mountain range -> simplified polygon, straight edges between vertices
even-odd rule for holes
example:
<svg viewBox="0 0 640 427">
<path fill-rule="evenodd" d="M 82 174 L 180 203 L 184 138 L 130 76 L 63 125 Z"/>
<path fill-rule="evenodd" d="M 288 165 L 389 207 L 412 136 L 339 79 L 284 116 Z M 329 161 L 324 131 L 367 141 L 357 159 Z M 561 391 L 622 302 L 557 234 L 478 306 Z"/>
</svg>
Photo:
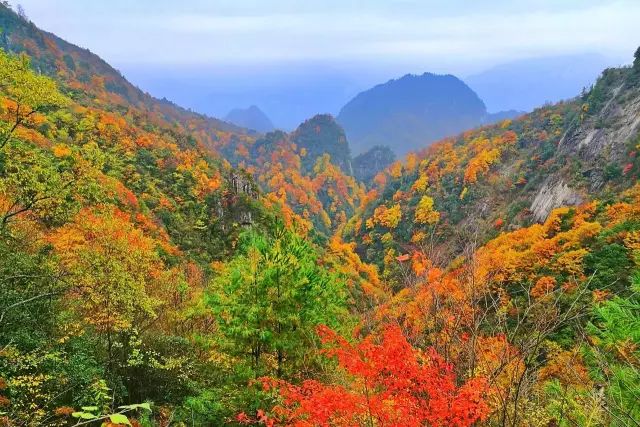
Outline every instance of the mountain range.
<svg viewBox="0 0 640 427">
<path fill-rule="evenodd" d="M 39 29 L 22 13 L 0 3 L 0 264 L 0 425 L 64 426 L 103 423 L 115 426 L 214 425 L 372 425 L 494 426 L 635 425 L 640 418 L 638 361 L 640 352 L 640 48 L 632 65 L 605 70 L 593 86 L 565 101 L 540 106 L 531 112 L 490 115 L 479 96 L 454 75 L 407 75 L 357 95 L 338 115 L 316 114 L 291 131 L 258 132 L 190 111 L 142 92 L 98 56 Z"/>
</svg>

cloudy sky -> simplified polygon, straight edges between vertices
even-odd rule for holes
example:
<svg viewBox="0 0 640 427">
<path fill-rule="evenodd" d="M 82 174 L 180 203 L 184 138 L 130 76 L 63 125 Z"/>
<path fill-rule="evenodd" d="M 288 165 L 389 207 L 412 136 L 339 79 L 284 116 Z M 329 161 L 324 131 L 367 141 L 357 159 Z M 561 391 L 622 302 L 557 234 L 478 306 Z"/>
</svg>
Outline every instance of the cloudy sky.
<svg viewBox="0 0 640 427">
<path fill-rule="evenodd" d="M 600 53 L 614 62 L 626 62 L 640 42 L 640 0 L 570 0 L 385 0 L 354 1 L 342 0 L 120 0 L 98 1 L 76 0 L 20 0 L 28 16 L 39 26 L 98 54 L 146 89 L 157 95 L 164 91 L 174 98 L 176 85 L 190 92 L 203 78 L 212 89 L 245 87 L 257 79 L 278 80 L 278 76 L 304 80 L 304 73 L 324 73 L 338 85 L 356 87 L 410 72 L 448 72 L 465 76 L 504 62 L 535 57 L 588 53 Z"/>
<path fill-rule="evenodd" d="M 86 1 L 82 0 L 20 0 L 29 16 L 40 26 L 92 50 L 116 64 L 144 63 L 153 64 L 247 64 L 267 62 L 313 60 L 332 61 L 354 60 L 415 63 L 442 58 L 471 67 L 473 61 L 485 62 L 552 53 L 597 51 L 620 55 L 628 53 L 640 41 L 640 3 L 636 0 L 619 1 L 563 0 L 524 1 L 512 0 L 458 1 L 392 0 L 383 1 L 307 0 L 254 1 L 242 0 L 135 0 Z"/>
</svg>

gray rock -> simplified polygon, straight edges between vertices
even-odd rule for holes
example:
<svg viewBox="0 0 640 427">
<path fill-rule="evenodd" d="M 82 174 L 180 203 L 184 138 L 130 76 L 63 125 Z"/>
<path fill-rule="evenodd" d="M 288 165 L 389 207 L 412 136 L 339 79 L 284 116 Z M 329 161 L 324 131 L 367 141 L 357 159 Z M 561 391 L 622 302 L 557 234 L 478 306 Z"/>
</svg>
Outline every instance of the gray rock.
<svg viewBox="0 0 640 427">
<path fill-rule="evenodd" d="M 579 205 L 584 200 L 576 191 L 571 188 L 563 181 L 557 181 L 553 178 L 546 180 L 533 201 L 530 209 L 535 220 L 541 222 L 545 220 L 553 209 L 563 206 Z"/>
</svg>

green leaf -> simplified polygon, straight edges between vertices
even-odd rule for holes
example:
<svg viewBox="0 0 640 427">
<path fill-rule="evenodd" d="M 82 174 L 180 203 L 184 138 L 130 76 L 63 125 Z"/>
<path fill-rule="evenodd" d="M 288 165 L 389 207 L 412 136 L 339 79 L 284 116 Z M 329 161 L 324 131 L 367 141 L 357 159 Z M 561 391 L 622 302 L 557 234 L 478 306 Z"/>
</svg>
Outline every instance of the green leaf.
<svg viewBox="0 0 640 427">
<path fill-rule="evenodd" d="M 118 424 L 122 424 L 131 426 L 131 424 L 126 416 L 122 414 L 112 414 L 109 416 L 111 423 Z"/>
<path fill-rule="evenodd" d="M 86 412 L 75 412 L 71 414 L 73 416 L 72 417 L 84 419 L 93 419 L 97 418 L 96 415 Z"/>
<path fill-rule="evenodd" d="M 80 408 L 84 411 L 88 411 L 91 412 L 99 410 L 97 406 L 84 406 Z"/>
<path fill-rule="evenodd" d="M 151 412 L 151 408 L 149 403 L 145 402 L 146 403 L 119 406 L 119 409 L 127 409 L 131 410 L 140 409 L 145 409 Z"/>
</svg>

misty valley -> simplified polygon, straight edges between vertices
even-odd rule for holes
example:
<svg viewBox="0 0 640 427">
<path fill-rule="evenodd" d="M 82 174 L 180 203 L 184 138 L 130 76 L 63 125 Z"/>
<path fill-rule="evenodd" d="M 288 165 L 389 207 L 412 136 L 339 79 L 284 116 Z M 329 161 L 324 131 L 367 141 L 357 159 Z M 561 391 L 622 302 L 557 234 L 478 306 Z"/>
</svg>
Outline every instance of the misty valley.
<svg viewBox="0 0 640 427">
<path fill-rule="evenodd" d="M 31 0 L 24 6 L 0 2 L 0 426 L 279 426 L 580 427 L 640 426 L 640 48 L 623 45 L 626 57 L 617 66 L 605 57 L 639 9 L 631 1 L 571 6 L 532 1 L 508 6 L 499 1 L 465 7 L 399 2 L 360 4 L 273 2 L 96 2 Z M 112 64 L 142 59 L 162 52 L 186 69 L 211 53 L 187 42 L 206 43 L 220 58 L 219 74 L 230 61 L 251 73 L 212 93 L 214 83 L 185 76 L 154 87 L 155 74 L 139 71 L 134 84 Z M 501 19 L 513 38 L 479 49 L 467 16 L 484 18 L 488 27 L 513 10 L 523 12 L 522 33 Z M 267 90 L 258 88 L 275 62 L 294 70 L 293 56 L 313 69 L 317 55 L 334 67 L 316 68 L 305 87 L 285 75 Z M 552 27 L 568 16 L 584 19 L 596 53 L 584 54 Z M 477 63 L 464 74 L 428 70 L 396 72 L 421 54 L 456 70 L 464 60 Z M 590 30 L 620 12 L 631 17 L 609 32 Z M 344 87 L 331 80 L 351 58 L 362 78 L 340 74 Z M 548 28 L 549 36 L 524 41 L 528 29 Z M 434 12 L 430 28 L 410 26 Z M 96 53 L 77 44 L 100 39 Z M 174 42 L 193 52 L 187 61 Z M 206 37 L 225 30 L 230 38 Z M 118 43 L 123 31 L 132 43 Z"/>
</svg>

